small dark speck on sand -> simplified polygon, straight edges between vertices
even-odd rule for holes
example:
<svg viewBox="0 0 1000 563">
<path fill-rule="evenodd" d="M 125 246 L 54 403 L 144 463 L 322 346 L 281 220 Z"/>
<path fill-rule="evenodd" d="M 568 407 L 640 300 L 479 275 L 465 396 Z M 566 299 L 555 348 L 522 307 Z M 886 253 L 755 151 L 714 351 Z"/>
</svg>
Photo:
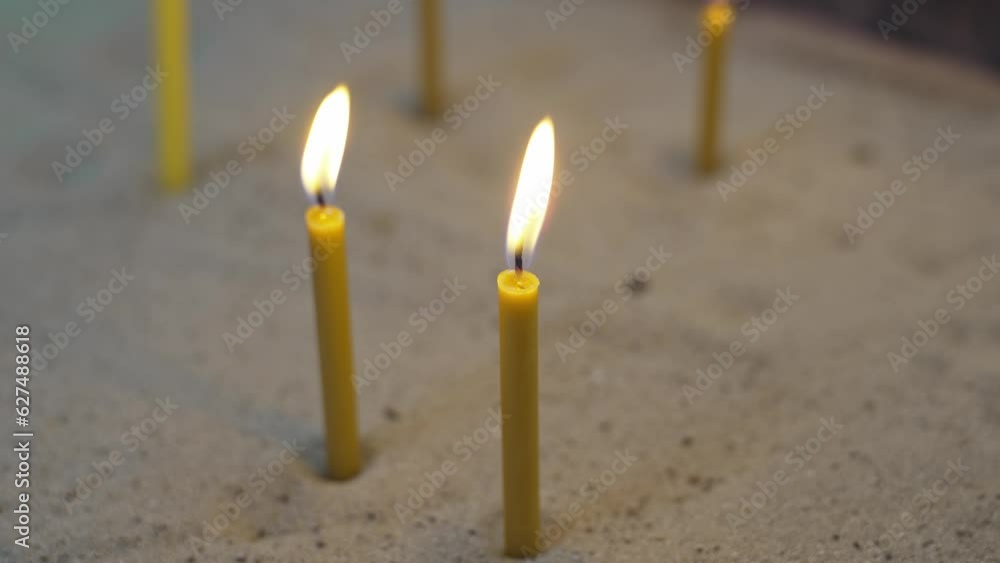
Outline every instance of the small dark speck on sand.
<svg viewBox="0 0 1000 563">
<path fill-rule="evenodd" d="M 877 160 L 876 151 L 871 145 L 864 143 L 857 143 L 851 147 L 850 154 L 851 160 L 855 163 L 862 166 L 866 166 Z"/>
<path fill-rule="evenodd" d="M 631 274 L 626 277 L 626 285 L 636 293 L 639 293 L 646 289 L 648 282 L 641 281 Z"/>
</svg>

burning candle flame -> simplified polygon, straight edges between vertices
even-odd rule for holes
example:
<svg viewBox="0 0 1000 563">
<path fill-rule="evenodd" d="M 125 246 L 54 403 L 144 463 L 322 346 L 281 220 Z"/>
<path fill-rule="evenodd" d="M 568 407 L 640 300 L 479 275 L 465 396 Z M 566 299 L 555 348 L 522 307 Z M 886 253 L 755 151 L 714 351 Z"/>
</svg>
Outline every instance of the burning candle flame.
<svg viewBox="0 0 1000 563">
<path fill-rule="evenodd" d="M 519 270 L 529 266 L 538 240 L 549 201 L 553 178 L 555 151 L 554 126 L 551 118 L 547 117 L 536 126 L 527 146 L 519 177 L 508 225 L 506 249 L 508 267 Z"/>
<path fill-rule="evenodd" d="M 309 197 L 320 204 L 328 203 L 332 200 L 345 149 L 349 124 L 350 98 L 347 86 L 340 84 L 323 100 L 315 115 L 305 147 L 301 165 L 301 176 L 304 189 Z"/>
</svg>

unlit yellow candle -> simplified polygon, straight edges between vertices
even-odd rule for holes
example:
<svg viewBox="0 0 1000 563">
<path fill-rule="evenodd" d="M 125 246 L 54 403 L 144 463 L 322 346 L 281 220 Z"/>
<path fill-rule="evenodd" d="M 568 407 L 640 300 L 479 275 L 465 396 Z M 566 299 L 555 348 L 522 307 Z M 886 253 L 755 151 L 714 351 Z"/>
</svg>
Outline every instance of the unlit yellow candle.
<svg viewBox="0 0 1000 563">
<path fill-rule="evenodd" d="M 313 281 L 322 384 L 329 476 L 335 479 L 347 479 L 357 474 L 361 468 L 361 454 L 358 433 L 355 390 L 352 382 L 353 362 L 345 238 L 345 216 L 338 207 L 317 205 L 310 208 L 306 214 L 311 253 L 316 262 Z"/>
<path fill-rule="evenodd" d="M 498 275 L 501 394 L 501 411 L 504 417 L 502 434 L 505 535 L 505 552 L 508 556 L 519 557 L 534 555 L 538 552 L 536 532 L 540 529 L 538 416 L 538 278 L 530 272 L 507 270 Z"/>
<path fill-rule="evenodd" d="M 160 180 L 165 187 L 176 190 L 189 184 L 191 180 L 191 159 L 189 105 L 190 88 L 189 75 L 189 23 L 188 0 L 154 0 L 153 23 L 155 31 L 155 63 L 163 70 L 164 78 L 158 89 L 157 138 Z"/>
<path fill-rule="evenodd" d="M 727 2 L 712 2 L 705 7 L 702 13 L 702 31 L 709 34 L 712 39 L 706 50 L 703 74 L 704 81 L 703 85 L 700 136 L 697 158 L 699 170 L 704 173 L 710 173 L 718 167 L 718 155 L 719 131 L 722 100 L 722 82 L 725 51 L 729 26 L 735 17 Z"/>
<path fill-rule="evenodd" d="M 440 7 L 439 0 L 422 0 L 422 6 L 420 18 L 421 24 L 421 70 L 422 90 L 421 103 L 424 112 L 429 115 L 437 116 L 443 111 L 443 99 L 441 83 L 441 56 Z"/>
</svg>

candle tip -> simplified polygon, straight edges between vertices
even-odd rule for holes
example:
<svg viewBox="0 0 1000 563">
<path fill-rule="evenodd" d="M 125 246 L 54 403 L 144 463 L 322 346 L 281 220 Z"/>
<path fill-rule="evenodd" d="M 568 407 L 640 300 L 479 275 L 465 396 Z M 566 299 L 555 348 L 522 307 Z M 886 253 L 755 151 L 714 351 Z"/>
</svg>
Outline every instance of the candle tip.
<svg viewBox="0 0 1000 563">
<path fill-rule="evenodd" d="M 515 272 L 519 275 L 523 272 L 523 244 L 519 244 L 515 251 Z"/>
</svg>

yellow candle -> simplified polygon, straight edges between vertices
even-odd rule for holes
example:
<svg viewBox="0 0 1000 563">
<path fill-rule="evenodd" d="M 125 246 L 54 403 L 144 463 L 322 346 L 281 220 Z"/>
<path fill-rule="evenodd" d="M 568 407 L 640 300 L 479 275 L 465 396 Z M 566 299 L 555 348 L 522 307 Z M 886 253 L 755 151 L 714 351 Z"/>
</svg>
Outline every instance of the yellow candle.
<svg viewBox="0 0 1000 563">
<path fill-rule="evenodd" d="M 161 181 L 168 188 L 177 189 L 189 185 L 191 177 L 191 157 L 189 123 L 189 28 L 188 0 L 154 0 L 153 21 L 155 32 L 155 64 L 159 65 L 165 75 L 159 88 L 158 105 L 158 138 L 159 170 Z"/>
<path fill-rule="evenodd" d="M 349 125 L 350 99 L 346 86 L 339 85 L 322 103 L 316 113 L 303 154 L 301 174 L 304 188 L 316 204 L 306 212 L 311 254 L 315 261 L 313 280 L 326 432 L 327 459 L 329 475 L 335 479 L 346 479 L 358 474 L 362 464 L 356 412 L 356 395 L 352 380 L 353 364 L 346 253 L 344 244 L 345 218 L 343 211 L 330 205 L 343 157 Z"/>
<path fill-rule="evenodd" d="M 441 42 L 439 0 L 423 0 L 421 14 L 421 28 L 422 34 L 421 51 L 422 105 L 425 114 L 437 116 L 443 111 L 443 97 L 441 91 Z"/>
<path fill-rule="evenodd" d="M 523 268 L 529 265 L 541 228 L 550 194 L 554 166 L 554 128 L 551 120 L 547 117 L 536 127 L 527 147 L 509 220 L 507 238 L 507 254 L 509 269 L 502 272 L 497 277 L 499 308 L 501 411 L 503 415 L 502 438 L 503 460 L 503 491 L 505 522 L 505 554 L 514 557 L 529 557 L 541 551 L 538 540 L 540 531 L 538 407 L 538 277 Z"/>
<path fill-rule="evenodd" d="M 702 119 L 698 152 L 698 166 L 701 172 L 710 173 L 718 167 L 718 134 L 722 99 L 723 56 L 728 33 L 728 28 L 734 18 L 733 12 L 727 1 L 708 3 L 702 13 L 702 31 L 709 34 L 712 39 L 706 50 L 706 55 L 702 101 L 703 105 L 701 114 Z"/>
<path fill-rule="evenodd" d="M 531 556 L 537 551 L 535 534 L 540 528 L 538 438 L 538 354 L 537 341 L 538 279 L 533 273 L 504 270 L 498 277 L 501 390 L 501 413 L 511 416 L 504 420 L 502 430 L 505 529 L 505 551 L 508 556 Z"/>
<path fill-rule="evenodd" d="M 310 208 L 306 214 L 311 253 L 317 264 L 313 276 L 313 282 L 322 383 L 329 475 L 335 479 L 347 479 L 357 474 L 362 466 L 357 424 L 355 389 L 352 382 L 353 364 L 346 253 L 344 243 L 345 221 L 344 213 L 338 207 L 317 205 Z"/>
</svg>

